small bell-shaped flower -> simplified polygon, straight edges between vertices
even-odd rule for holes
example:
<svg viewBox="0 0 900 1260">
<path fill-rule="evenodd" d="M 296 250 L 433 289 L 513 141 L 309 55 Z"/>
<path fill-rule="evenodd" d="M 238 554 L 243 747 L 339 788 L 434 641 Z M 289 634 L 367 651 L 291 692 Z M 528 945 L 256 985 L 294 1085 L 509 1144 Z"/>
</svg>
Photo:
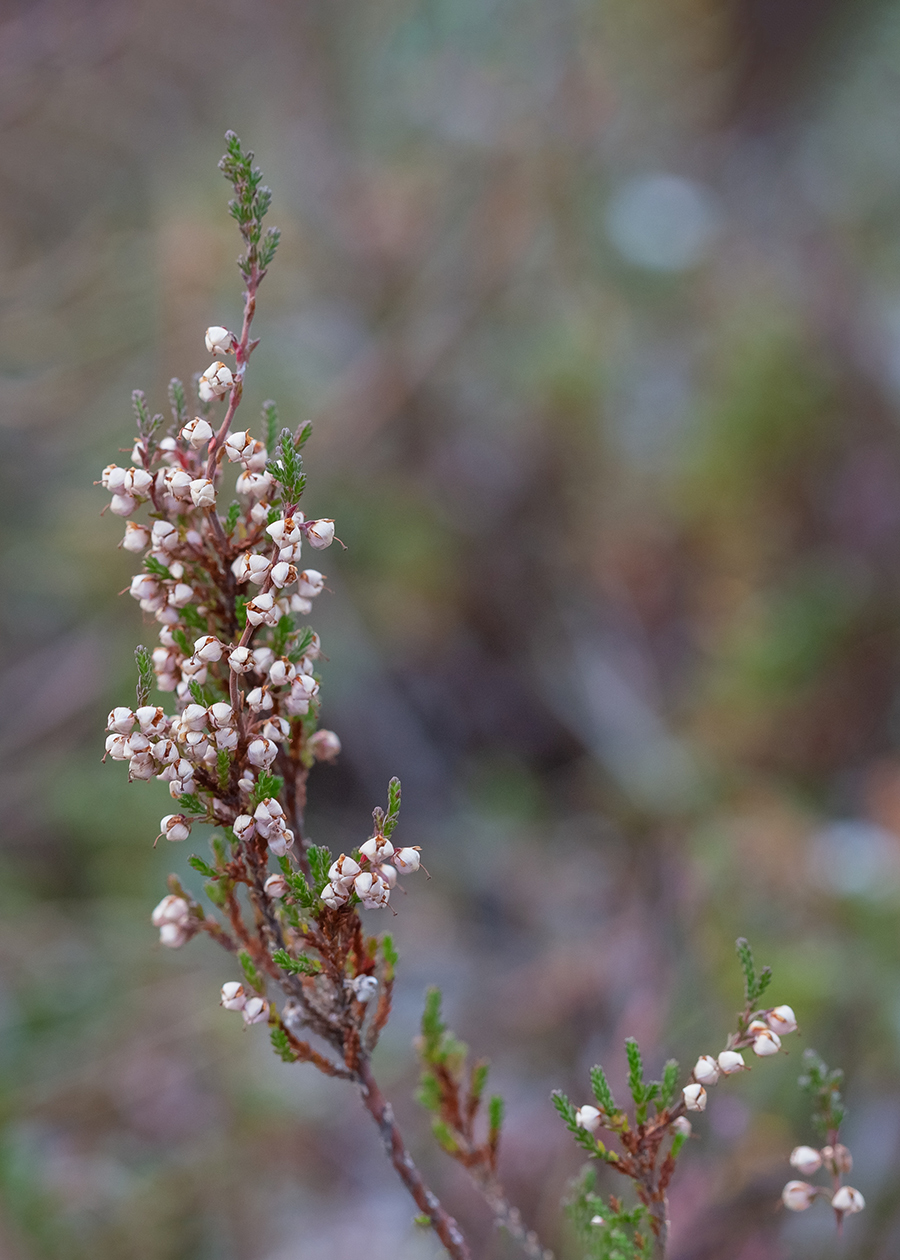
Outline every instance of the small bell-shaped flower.
<svg viewBox="0 0 900 1260">
<path fill-rule="evenodd" d="M 393 859 L 393 865 L 401 875 L 406 875 L 411 874 L 418 870 L 420 866 L 420 855 L 417 847 L 405 847 L 395 852 Z"/>
<path fill-rule="evenodd" d="M 221 1006 L 228 1010 L 242 1010 L 248 998 L 241 982 L 231 981 L 222 985 L 221 992 Z"/>
<path fill-rule="evenodd" d="M 198 450 L 207 445 L 213 436 L 213 430 L 207 420 L 201 417 L 196 417 L 184 426 L 181 431 L 181 438 L 188 443 L 193 450 Z"/>
<path fill-rule="evenodd" d="M 771 1030 L 780 1036 L 789 1034 L 797 1030 L 798 1025 L 792 1008 L 787 1005 L 782 1005 L 768 1011 L 765 1016 L 766 1022 Z"/>
<path fill-rule="evenodd" d="M 298 594 L 305 599 L 311 599 L 317 596 L 324 589 L 325 576 L 315 569 L 306 569 L 298 575 Z"/>
<path fill-rule="evenodd" d="M 146 526 L 129 521 L 126 524 L 125 534 L 122 545 L 124 549 L 132 553 L 139 553 L 144 551 L 151 545 L 151 532 Z"/>
<path fill-rule="evenodd" d="M 349 981 L 348 986 L 358 1001 L 363 1004 L 368 1003 L 376 994 L 378 987 L 378 981 L 376 977 L 369 975 L 359 975 Z"/>
<path fill-rule="evenodd" d="M 181 468 L 174 468 L 167 471 L 164 476 L 165 487 L 167 492 L 179 501 L 186 502 L 191 501 L 191 484 L 193 480 L 190 473 Z"/>
<path fill-rule="evenodd" d="M 168 730 L 169 720 L 163 709 L 159 706 L 145 705 L 135 710 L 135 716 L 142 732 L 148 736 L 161 735 Z"/>
<path fill-rule="evenodd" d="M 694 1079 L 705 1086 L 715 1085 L 719 1076 L 719 1068 L 715 1059 L 709 1055 L 703 1055 L 698 1058 L 693 1070 Z"/>
<path fill-rule="evenodd" d="M 294 839 L 294 834 L 292 830 L 286 828 L 279 833 L 270 833 L 267 842 L 268 848 L 273 855 L 279 858 L 285 856 L 287 849 L 293 845 Z"/>
<path fill-rule="evenodd" d="M 307 746 L 319 761 L 331 762 L 338 756 L 341 750 L 341 742 L 338 736 L 333 731 L 322 729 L 314 733 L 307 742 Z"/>
<path fill-rule="evenodd" d="M 271 594 L 265 593 L 257 596 L 245 605 L 248 622 L 252 625 L 266 624 L 272 626 L 276 625 L 279 618 L 278 612 L 275 608 L 275 600 Z"/>
<path fill-rule="evenodd" d="M 225 355 L 233 352 L 237 343 L 234 334 L 222 326 L 210 326 L 205 332 L 205 343 L 208 353 L 215 355 Z"/>
<path fill-rule="evenodd" d="M 684 1116 L 679 1116 L 674 1120 L 670 1126 L 674 1133 L 685 1138 L 690 1137 L 693 1132 L 691 1122 Z"/>
<path fill-rule="evenodd" d="M 231 727 L 235 724 L 236 719 L 234 710 L 231 705 L 225 702 L 216 702 L 207 711 L 210 726 L 214 729 L 219 730 Z"/>
<path fill-rule="evenodd" d="M 339 882 L 348 885 L 360 874 L 361 869 L 358 863 L 352 858 L 342 853 L 329 869 L 328 874 L 329 880 L 335 883 Z"/>
<path fill-rule="evenodd" d="M 314 549 L 324 549 L 331 545 L 335 534 L 334 521 L 330 519 L 321 519 L 309 522 L 306 532 L 308 541 Z"/>
<path fill-rule="evenodd" d="M 168 602 L 173 608 L 183 608 L 193 600 L 194 596 L 193 588 L 189 584 L 178 582 L 169 595 Z"/>
<path fill-rule="evenodd" d="M 182 727 L 189 731 L 201 731 L 207 725 L 207 718 L 208 710 L 202 705 L 192 703 L 186 707 L 181 716 L 181 723 Z"/>
<path fill-rule="evenodd" d="M 238 841 L 249 840 L 255 833 L 256 829 L 253 817 L 245 814 L 241 814 L 233 821 L 232 828 L 234 834 Z"/>
<path fill-rule="evenodd" d="M 152 545 L 155 551 L 172 552 L 178 547 L 178 531 L 170 522 L 158 520 L 153 523 L 151 530 L 151 537 Z"/>
<path fill-rule="evenodd" d="M 255 440 L 245 431 L 236 431 L 229 434 L 225 441 L 224 448 L 226 455 L 231 462 L 243 461 L 252 451 Z"/>
<path fill-rule="evenodd" d="M 781 1048 L 781 1041 L 777 1034 L 767 1028 L 756 1036 L 752 1044 L 753 1052 L 760 1057 L 767 1057 L 778 1053 Z"/>
<path fill-rule="evenodd" d="M 278 657 L 272 664 L 269 670 L 269 680 L 271 685 L 276 686 L 281 686 L 291 682 L 296 675 L 296 667 L 291 661 L 284 657 Z"/>
<path fill-rule="evenodd" d="M 823 1162 L 836 1174 L 847 1174 L 851 1172 L 853 1167 L 853 1161 L 851 1153 L 847 1147 L 839 1143 L 833 1146 L 826 1145 L 821 1152 Z"/>
<path fill-rule="evenodd" d="M 205 478 L 198 478 L 191 481 L 190 492 L 192 501 L 196 507 L 205 509 L 214 507 L 216 502 L 216 489 L 212 480 Z"/>
<path fill-rule="evenodd" d="M 198 638 L 194 643 L 194 653 L 197 658 L 206 663 L 214 663 L 221 659 L 224 649 L 220 641 L 215 636 L 208 635 Z"/>
<path fill-rule="evenodd" d="M 287 738 L 290 733 L 290 725 L 286 720 L 280 717 L 270 717 L 265 723 L 260 732 L 261 737 L 279 742 Z"/>
<path fill-rule="evenodd" d="M 685 1106 L 688 1111 L 704 1111 L 707 1104 L 707 1093 L 704 1087 L 698 1082 L 689 1084 L 683 1088 L 682 1093 Z"/>
<path fill-rule="evenodd" d="M 159 930 L 159 943 L 169 948 L 179 948 L 186 943 L 190 935 L 189 931 L 185 926 L 174 923 L 164 923 Z"/>
<path fill-rule="evenodd" d="M 250 552 L 243 552 L 232 564 L 232 572 L 239 583 L 251 581 L 258 585 L 263 585 L 269 573 L 271 565 L 267 557 Z"/>
<path fill-rule="evenodd" d="M 717 1060 L 719 1069 L 722 1074 L 727 1076 L 743 1070 L 748 1070 L 740 1053 L 736 1051 L 724 1050 L 719 1055 Z"/>
<path fill-rule="evenodd" d="M 123 761 L 129 759 L 130 755 L 127 745 L 127 737 L 122 734 L 114 734 L 109 735 L 105 742 L 105 746 L 106 754 L 110 756 L 113 760 Z"/>
<path fill-rule="evenodd" d="M 865 1208 L 865 1201 L 863 1195 L 856 1189 L 848 1185 L 844 1185 L 838 1189 L 831 1200 L 831 1205 L 834 1210 L 842 1213 L 853 1214 L 860 1212 Z"/>
<path fill-rule="evenodd" d="M 137 506 L 137 500 L 131 494 L 114 494 L 111 499 L 110 505 L 110 510 L 113 514 L 124 518 L 130 516 L 135 510 Z"/>
<path fill-rule="evenodd" d="M 165 923 L 171 923 L 184 924 L 188 922 L 190 914 L 189 904 L 185 899 L 177 895 L 169 894 L 162 899 L 153 910 L 151 920 L 153 926 L 159 928 Z"/>
<path fill-rule="evenodd" d="M 279 873 L 275 873 L 268 877 L 264 884 L 264 890 L 268 896 L 274 899 L 282 898 L 286 895 L 288 887 L 287 883 L 283 875 Z"/>
<path fill-rule="evenodd" d="M 341 884 L 329 883 L 322 892 L 321 897 L 323 902 L 329 909 L 336 910 L 348 900 L 350 891 Z"/>
<path fill-rule="evenodd" d="M 380 835 L 369 838 L 360 848 L 360 853 L 374 865 L 379 865 L 390 860 L 394 854 L 394 848 L 391 841 Z"/>
<path fill-rule="evenodd" d="M 189 837 L 191 828 L 191 820 L 182 814 L 165 815 L 160 822 L 160 830 L 167 840 L 174 842 L 184 841 Z"/>
<path fill-rule="evenodd" d="M 803 1211 L 809 1208 L 819 1193 L 816 1187 L 805 1182 L 797 1180 L 787 1182 L 782 1191 L 782 1201 L 785 1207 L 792 1211 Z"/>
<path fill-rule="evenodd" d="M 253 663 L 251 649 L 245 646 L 238 646 L 231 649 L 229 656 L 229 667 L 231 671 L 239 674 L 243 674 L 253 667 Z"/>
<path fill-rule="evenodd" d="M 592 1105 L 584 1105 L 576 1110 L 575 1117 L 576 1123 L 579 1127 L 593 1133 L 600 1126 L 601 1118 L 601 1111 Z"/>
<path fill-rule="evenodd" d="M 254 712 L 264 712 L 273 709 L 273 701 L 271 696 L 269 695 L 267 687 L 257 687 L 248 692 L 246 696 L 247 705 Z"/>
<path fill-rule="evenodd" d="M 280 548 L 302 541 L 303 533 L 300 527 L 304 519 L 302 513 L 296 512 L 292 516 L 279 519 L 268 525 L 265 531 Z"/>
<path fill-rule="evenodd" d="M 242 1010 L 242 1014 L 245 1024 L 249 1026 L 266 1020 L 268 1016 L 268 1004 L 266 1000 L 260 997 L 252 997 L 247 1000 Z"/>
<path fill-rule="evenodd" d="M 234 379 L 232 373 L 224 363 L 217 361 L 209 366 L 199 379 L 198 390 L 201 401 L 208 402 L 221 398 L 231 389 Z"/>
<path fill-rule="evenodd" d="M 278 801 L 274 798 L 265 798 L 258 805 L 254 813 L 254 818 L 258 829 L 265 838 L 283 829 L 284 810 Z"/>
<path fill-rule="evenodd" d="M 282 560 L 278 560 L 280 561 L 273 565 L 270 574 L 273 585 L 278 589 L 282 589 L 290 585 L 297 580 L 297 571 L 294 565 Z"/>
<path fill-rule="evenodd" d="M 822 1164 L 822 1154 L 817 1150 L 805 1145 L 794 1148 L 789 1159 L 790 1165 L 804 1176 L 809 1176 L 816 1172 Z"/>
<path fill-rule="evenodd" d="M 133 711 L 129 708 L 122 706 L 118 706 L 109 713 L 107 721 L 107 731 L 128 735 L 133 729 L 137 720 Z"/>
</svg>

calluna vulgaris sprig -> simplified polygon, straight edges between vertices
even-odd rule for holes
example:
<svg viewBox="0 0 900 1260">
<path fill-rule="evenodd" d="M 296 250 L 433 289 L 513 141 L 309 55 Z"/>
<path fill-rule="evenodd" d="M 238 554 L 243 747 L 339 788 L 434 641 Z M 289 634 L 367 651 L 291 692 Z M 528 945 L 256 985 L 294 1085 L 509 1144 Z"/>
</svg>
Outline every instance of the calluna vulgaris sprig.
<svg viewBox="0 0 900 1260">
<path fill-rule="evenodd" d="M 122 546 L 143 561 L 129 588 L 147 618 L 159 624 L 159 646 L 137 648 L 137 705 L 116 707 L 108 716 L 106 754 L 129 765 L 129 779 L 166 781 L 178 810 L 161 818 L 159 837 L 183 843 L 196 823 L 214 825 L 210 861 L 193 854 L 188 864 L 204 877 L 208 910 L 175 877 L 151 916 L 163 945 L 176 949 L 203 932 L 235 956 L 235 977 L 222 984 L 221 1005 L 250 1025 L 267 1023 L 274 1053 L 287 1062 L 305 1062 L 356 1085 L 381 1134 L 388 1155 L 427 1224 L 455 1260 L 470 1260 L 471 1250 L 458 1224 L 427 1186 L 409 1154 L 371 1067 L 371 1056 L 390 1015 L 397 955 L 391 936 L 365 936 L 360 911 L 386 909 L 398 880 L 420 869 L 419 847 L 394 845 L 402 794 L 396 777 L 388 786 L 387 807 L 373 810 L 373 832 L 351 853 L 335 857 L 303 834 L 307 781 L 313 765 L 339 755 L 339 736 L 318 726 L 320 641 L 302 622 L 326 584 L 322 572 L 302 565 L 303 546 L 321 552 L 335 540 L 333 519 L 307 519 L 299 506 L 306 482 L 301 453 L 312 426 L 282 427 L 274 401 L 263 403 L 259 437 L 233 427 L 249 359 L 258 342 L 250 337 L 258 290 L 279 244 L 278 229 L 262 230 L 272 194 L 237 137 L 230 132 L 220 167 L 235 190 L 229 206 L 246 246 L 238 265 L 245 284 L 242 329 L 211 326 L 204 337 L 213 362 L 195 378 L 197 414 L 191 418 L 184 386 L 176 379 L 168 387 L 171 422 L 151 412 L 141 391 L 132 394 L 138 433 L 128 469 L 110 464 L 100 476 L 113 514 L 127 519 Z M 668 1230 L 666 1193 L 681 1149 L 692 1129 L 686 1113 L 705 1110 L 708 1086 L 745 1068 L 743 1048 L 768 1058 L 798 1026 L 790 1006 L 762 1007 L 770 970 L 757 973 L 746 941 L 737 947 L 745 979 L 745 1005 L 719 1056 L 701 1055 L 679 1092 L 677 1063 L 667 1062 L 659 1081 L 646 1081 L 637 1041 L 626 1042 L 633 1113 L 616 1104 L 602 1067 L 590 1072 L 595 1104 L 576 1107 L 559 1091 L 552 1101 L 581 1148 L 634 1183 L 639 1201 L 633 1208 L 596 1196 L 592 1168 L 577 1183 L 569 1208 L 589 1255 L 599 1260 L 664 1257 Z M 496 1170 L 504 1103 L 494 1095 L 485 1105 L 486 1061 L 467 1067 L 467 1050 L 442 1024 L 438 990 L 429 991 L 418 1044 L 423 1070 L 419 1100 L 433 1113 L 433 1133 L 444 1150 L 466 1168 L 500 1226 L 535 1260 L 553 1259 L 505 1196 Z M 803 1085 L 812 1093 L 825 1146 L 796 1148 L 790 1164 L 806 1176 L 822 1167 L 832 1175 L 832 1189 L 792 1180 L 784 1189 L 784 1205 L 797 1211 L 826 1196 L 840 1221 L 865 1206 L 859 1192 L 841 1182 L 852 1161 L 837 1137 L 842 1117 L 839 1077 L 808 1051 Z M 173 714 L 149 700 L 154 687 L 173 696 Z M 223 509 L 225 483 L 234 464 L 236 498 Z M 595 1137 L 599 1128 L 613 1137 L 617 1150 Z M 216 428 L 215 407 L 225 408 Z"/>
</svg>

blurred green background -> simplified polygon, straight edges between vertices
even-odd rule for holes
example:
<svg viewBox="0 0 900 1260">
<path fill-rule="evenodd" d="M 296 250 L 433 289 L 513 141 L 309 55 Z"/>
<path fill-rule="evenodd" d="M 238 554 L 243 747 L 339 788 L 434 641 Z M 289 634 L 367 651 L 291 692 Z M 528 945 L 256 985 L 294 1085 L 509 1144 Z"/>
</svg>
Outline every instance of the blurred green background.
<svg viewBox="0 0 900 1260">
<path fill-rule="evenodd" d="M 580 1160 L 547 1100 L 556 1085 L 585 1101 L 589 1066 L 601 1058 L 621 1089 L 626 1035 L 639 1036 L 649 1068 L 716 1049 L 740 998 L 733 938 L 746 933 L 802 1024 L 786 1055 L 717 1090 L 673 1185 L 673 1256 L 679 1260 L 776 1260 L 900 1255 L 900 3 L 785 0 L 179 0 L 9 0 L 0 14 L 0 412 L 3 479 L 2 838 L 0 892 L 0 1257 L 9 1260 L 424 1260 L 436 1256 L 351 1089 L 275 1060 L 263 1035 L 218 1009 L 218 986 L 234 972 L 209 943 L 161 952 L 147 916 L 194 845 L 150 847 L 168 794 L 101 763 L 105 712 L 133 694 L 133 643 L 152 634 L 121 590 L 134 570 L 93 481 L 131 440 L 130 389 L 140 386 L 162 410 L 167 380 L 205 368 L 204 327 L 239 320 L 238 242 L 216 164 L 228 126 L 258 153 L 284 242 L 261 296 L 245 414 L 275 396 L 288 420 L 310 419 L 308 511 L 334 517 L 349 551 L 326 553 L 330 587 L 313 616 L 327 655 L 323 716 L 346 751 L 312 783 L 311 832 L 336 850 L 358 842 L 392 772 L 404 780 L 404 842 L 423 844 L 432 881 L 414 881 L 391 924 L 401 951 L 401 987 L 379 1067 L 414 1151 L 487 1260 L 515 1255 L 457 1170 L 430 1144 L 410 1051 L 426 983 L 442 984 L 452 1025 L 493 1063 L 493 1082 L 509 1102 L 501 1168 L 511 1196 L 562 1257 L 578 1254 L 559 1226 L 558 1203 Z M 777 1205 L 791 1146 L 814 1137 L 795 1084 L 803 1045 L 846 1067 L 853 1180 L 870 1205 L 838 1242 L 824 1207 L 787 1220 Z"/>
</svg>

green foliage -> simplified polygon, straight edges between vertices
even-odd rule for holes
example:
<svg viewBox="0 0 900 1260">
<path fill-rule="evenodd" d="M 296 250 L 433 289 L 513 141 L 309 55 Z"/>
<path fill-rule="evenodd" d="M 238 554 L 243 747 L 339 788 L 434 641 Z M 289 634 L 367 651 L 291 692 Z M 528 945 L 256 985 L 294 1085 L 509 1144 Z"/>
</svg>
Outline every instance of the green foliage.
<svg viewBox="0 0 900 1260">
<path fill-rule="evenodd" d="M 660 1092 L 660 1108 L 665 1109 L 671 1106 L 675 1098 L 678 1084 L 679 1072 L 679 1064 L 675 1059 L 669 1059 L 664 1066 Z"/>
<path fill-rule="evenodd" d="M 180 627 L 174 627 L 171 631 L 172 637 L 182 654 L 186 656 L 192 655 L 192 649 L 186 636 L 184 630 Z"/>
<path fill-rule="evenodd" d="M 234 614 L 235 612 L 235 620 L 239 629 L 243 632 L 247 624 L 247 619 L 246 606 L 252 596 L 248 595 L 238 595 L 235 599 Z"/>
<path fill-rule="evenodd" d="M 204 885 L 204 889 L 208 897 L 212 903 L 222 910 L 226 904 L 229 890 L 226 884 L 217 879 L 209 881 Z"/>
<path fill-rule="evenodd" d="M 590 1078 L 593 1092 L 600 1108 L 611 1116 L 617 1112 L 617 1108 L 603 1069 L 600 1065 L 596 1065 L 590 1069 Z"/>
<path fill-rule="evenodd" d="M 575 1228 L 588 1260 L 649 1260 L 653 1253 L 648 1213 L 642 1204 L 626 1210 L 614 1196 L 606 1203 L 596 1192 L 596 1171 L 589 1164 L 574 1185 L 566 1205 L 567 1213 Z M 593 1219 L 602 1217 L 603 1224 L 592 1224 Z"/>
<path fill-rule="evenodd" d="M 169 381 L 168 396 L 174 425 L 179 431 L 188 421 L 188 412 L 184 386 L 180 379 L 174 377 Z"/>
<path fill-rule="evenodd" d="M 382 939 L 381 945 L 384 962 L 384 978 L 386 982 L 393 981 L 396 967 L 399 960 L 399 955 L 394 945 L 393 939 L 390 934 L 386 934 Z"/>
<path fill-rule="evenodd" d="M 156 415 L 151 418 L 147 406 L 145 394 L 140 390 L 133 390 L 132 395 L 132 403 L 137 423 L 138 432 L 140 439 L 146 442 L 153 437 L 159 429 L 163 419 L 162 415 Z"/>
<path fill-rule="evenodd" d="M 626 1054 L 629 1065 L 629 1074 L 628 1083 L 635 1105 L 635 1117 L 638 1124 L 644 1123 L 647 1118 L 648 1104 L 658 1096 L 660 1091 L 660 1082 L 643 1082 L 643 1065 L 640 1051 L 637 1041 L 633 1038 L 628 1038 L 626 1042 Z"/>
<path fill-rule="evenodd" d="M 388 811 L 383 823 L 383 835 L 389 838 L 398 823 L 401 800 L 401 782 L 396 776 L 390 779 L 388 797 Z"/>
<path fill-rule="evenodd" d="M 262 176 L 261 169 L 253 165 L 253 152 L 243 152 L 240 140 L 233 131 L 228 131 L 225 136 L 227 149 L 218 165 L 234 188 L 235 196 L 229 203 L 229 211 L 238 224 L 247 252 L 237 261 L 243 277 L 248 284 L 255 277 L 259 280 L 272 261 L 280 239 L 278 228 L 269 228 L 263 237 L 262 223 L 271 203 L 271 190 L 261 182 Z"/>
<path fill-rule="evenodd" d="M 300 661 L 313 641 L 315 635 L 313 630 L 309 626 L 297 631 L 297 637 L 296 641 L 288 655 L 292 663 L 296 663 Z"/>
<path fill-rule="evenodd" d="M 763 994 L 768 987 L 772 977 L 771 967 L 766 966 L 757 977 L 752 951 L 746 939 L 742 937 L 736 940 L 736 949 L 744 976 L 746 1004 L 748 1008 L 755 1008 Z"/>
<path fill-rule="evenodd" d="M 450 1128 L 446 1122 L 439 1118 L 435 1118 L 432 1122 L 432 1131 L 433 1135 L 441 1147 L 449 1154 L 454 1154 L 458 1148 L 458 1144 Z"/>
<path fill-rule="evenodd" d="M 294 444 L 290 430 L 284 429 L 281 434 L 278 446 L 280 458 L 268 460 L 266 467 L 269 474 L 282 486 L 282 497 L 286 506 L 296 505 L 302 495 L 306 482 L 306 477 L 302 470 L 302 459 Z"/>
<path fill-rule="evenodd" d="M 504 1100 L 499 1095 L 494 1095 L 489 1099 L 488 1108 L 488 1112 L 490 1136 L 492 1141 L 496 1141 L 495 1135 L 499 1136 L 500 1131 L 502 1127 L 505 1110 Z"/>
<path fill-rule="evenodd" d="M 294 631 L 294 624 L 292 616 L 285 614 L 279 620 L 273 632 L 270 645 L 275 657 L 283 656 L 289 639 Z"/>
<path fill-rule="evenodd" d="M 207 624 L 205 620 L 194 606 L 188 604 L 180 609 L 180 615 L 187 625 L 199 633 L 207 633 L 208 629 Z"/>
<path fill-rule="evenodd" d="M 241 504 L 235 500 L 230 505 L 227 514 L 224 527 L 226 535 L 230 537 L 234 531 L 241 513 Z"/>
<path fill-rule="evenodd" d="M 191 855 L 188 859 L 188 865 L 203 875 L 214 880 L 218 878 L 218 872 L 200 857 L 196 855 Z"/>
<path fill-rule="evenodd" d="M 223 792 L 227 790 L 229 782 L 232 760 L 230 752 L 226 749 L 222 749 L 217 752 L 217 777 L 219 790 Z"/>
<path fill-rule="evenodd" d="M 261 994 L 265 992 L 265 981 L 253 962 L 249 954 L 246 950 L 241 950 L 238 955 L 239 960 L 247 983 L 257 992 Z"/>
<path fill-rule="evenodd" d="M 481 1060 L 472 1066 L 470 1081 L 470 1096 L 473 1101 L 480 1102 L 489 1074 L 489 1063 L 485 1060 Z"/>
<path fill-rule="evenodd" d="M 138 682 L 136 688 L 137 707 L 139 708 L 146 705 L 155 680 L 155 675 L 152 662 L 152 657 L 149 649 L 142 645 L 138 645 L 134 653 L 138 671 Z"/>
<path fill-rule="evenodd" d="M 296 1062 L 296 1056 L 292 1051 L 287 1033 L 283 1027 L 277 1026 L 270 1029 L 270 1040 L 274 1050 L 284 1062 Z"/>
<path fill-rule="evenodd" d="M 330 850 L 323 846 L 312 846 L 306 851 L 314 884 L 314 891 L 318 897 L 329 881 L 328 876 L 328 870 L 333 860 Z"/>
<path fill-rule="evenodd" d="M 819 1133 L 825 1137 L 838 1130 L 847 1114 L 840 1091 L 844 1077 L 842 1069 L 829 1069 L 825 1063 L 814 1049 L 809 1048 L 803 1051 L 803 1072 L 798 1081 L 799 1087 L 810 1095 L 813 1106 L 813 1123 Z"/>
<path fill-rule="evenodd" d="M 152 556 L 148 555 L 143 558 L 144 567 L 152 575 L 163 580 L 171 580 L 172 576 L 168 567 Z"/>
<path fill-rule="evenodd" d="M 223 838 L 217 834 L 213 834 L 210 838 L 210 846 L 215 858 L 216 864 L 218 868 L 224 867 L 228 859 Z"/>
<path fill-rule="evenodd" d="M 468 1048 L 448 1030 L 441 1017 L 442 993 L 437 987 L 432 986 L 427 989 L 421 1024 L 421 1036 L 418 1043 L 418 1050 L 423 1063 L 429 1066 L 441 1066 L 459 1081 L 464 1065 Z"/>
<path fill-rule="evenodd" d="M 578 1144 L 596 1158 L 603 1147 L 593 1136 L 590 1132 L 578 1125 L 576 1117 L 576 1108 L 562 1091 L 556 1089 L 551 1095 L 551 1101 Z"/>
<path fill-rule="evenodd" d="M 193 815 L 200 817 L 205 817 L 207 813 L 207 808 L 197 794 L 182 794 L 178 798 L 176 803 L 182 813 Z"/>
<path fill-rule="evenodd" d="M 321 973 L 321 965 L 319 961 L 303 955 L 293 958 L 283 949 L 279 949 L 272 953 L 273 961 L 284 970 L 292 974 L 315 975 Z"/>
<path fill-rule="evenodd" d="M 191 696 L 195 703 L 204 707 L 208 708 L 212 702 L 206 690 L 195 679 L 191 679 L 189 683 L 189 689 Z"/>
<path fill-rule="evenodd" d="M 277 405 L 274 400 L 266 400 L 262 405 L 262 419 L 264 426 L 264 441 L 269 451 L 274 449 L 279 434 L 279 419 Z"/>
<path fill-rule="evenodd" d="M 303 906 L 308 908 L 314 906 L 315 898 L 302 872 L 293 869 L 287 856 L 283 856 L 279 859 L 279 865 L 295 899 Z"/>
<path fill-rule="evenodd" d="M 294 444 L 298 450 L 302 450 L 312 433 L 313 429 L 312 422 L 306 422 L 299 427 L 294 439 Z"/>
<path fill-rule="evenodd" d="M 250 795 L 249 812 L 253 813 L 256 807 L 265 799 L 272 798 L 277 799 L 280 795 L 284 785 L 284 781 L 282 777 L 273 774 L 266 770 L 260 770 L 256 781 Z"/>
</svg>

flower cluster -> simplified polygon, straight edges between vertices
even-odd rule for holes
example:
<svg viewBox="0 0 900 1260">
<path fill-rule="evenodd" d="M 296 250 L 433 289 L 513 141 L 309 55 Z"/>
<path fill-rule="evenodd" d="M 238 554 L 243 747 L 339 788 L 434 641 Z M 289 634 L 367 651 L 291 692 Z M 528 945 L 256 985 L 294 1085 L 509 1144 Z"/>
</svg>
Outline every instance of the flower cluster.
<svg viewBox="0 0 900 1260">
<path fill-rule="evenodd" d="M 700 1056 L 693 1069 L 691 1082 L 683 1088 L 682 1095 L 687 1111 L 704 1111 L 707 1104 L 707 1087 L 716 1084 L 720 1075 L 729 1076 L 748 1069 L 739 1048 L 749 1046 L 758 1057 L 770 1057 L 781 1050 L 781 1037 L 797 1030 L 797 1022 L 792 1008 L 786 1004 L 756 1013 L 744 1023 L 743 1029 L 729 1039 L 728 1046 L 716 1057 L 706 1054 Z"/>
<path fill-rule="evenodd" d="M 857 1189 L 843 1183 L 843 1178 L 853 1170 L 853 1160 L 849 1149 L 839 1141 L 839 1131 L 845 1112 L 840 1092 L 843 1074 L 839 1069 L 829 1070 L 813 1049 L 804 1052 L 804 1073 L 800 1079 L 800 1087 L 811 1095 L 813 1103 L 813 1123 L 826 1140 L 820 1149 L 805 1144 L 794 1148 L 789 1159 L 792 1168 L 806 1179 L 822 1169 L 831 1179 L 831 1186 L 818 1185 L 804 1180 L 790 1180 L 783 1189 L 782 1201 L 790 1211 L 807 1210 L 817 1198 L 828 1202 L 837 1215 L 839 1225 L 845 1216 L 858 1213 L 865 1208 L 865 1199 Z"/>
</svg>

